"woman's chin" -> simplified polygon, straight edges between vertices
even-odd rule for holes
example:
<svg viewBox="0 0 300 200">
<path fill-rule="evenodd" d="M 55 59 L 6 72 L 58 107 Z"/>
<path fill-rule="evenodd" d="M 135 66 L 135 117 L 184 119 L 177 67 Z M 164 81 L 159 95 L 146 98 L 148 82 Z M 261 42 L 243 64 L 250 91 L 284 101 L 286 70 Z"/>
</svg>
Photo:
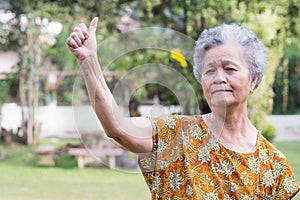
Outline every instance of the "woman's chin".
<svg viewBox="0 0 300 200">
<path fill-rule="evenodd" d="M 211 106 L 217 108 L 221 108 L 223 109 L 229 107 L 234 104 L 234 101 L 230 99 L 226 98 L 215 98 L 217 99 L 212 99 L 211 104 Z"/>
</svg>

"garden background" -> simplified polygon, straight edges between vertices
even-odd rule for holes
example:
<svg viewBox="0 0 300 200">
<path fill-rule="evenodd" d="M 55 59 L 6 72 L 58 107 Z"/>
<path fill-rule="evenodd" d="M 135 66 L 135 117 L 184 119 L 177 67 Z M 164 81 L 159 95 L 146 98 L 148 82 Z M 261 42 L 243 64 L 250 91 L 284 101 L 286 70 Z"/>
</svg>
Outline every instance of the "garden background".
<svg viewBox="0 0 300 200">
<path fill-rule="evenodd" d="M 268 53 L 268 64 L 263 82 L 249 99 L 249 116 L 252 121 L 264 135 L 276 145 L 288 158 L 298 181 L 300 181 L 300 161 L 298 153 L 300 149 L 300 123 L 299 119 L 300 107 L 300 36 L 300 0 L 243 0 L 220 1 L 206 0 L 142 0 L 138 1 L 128 0 L 65 0 L 0 0 L 0 104 L 1 112 L 0 181 L 1 195 L 5 199 L 84 199 L 112 199 L 111 194 L 115 194 L 113 199 L 149 199 L 147 188 L 138 170 L 134 168 L 130 169 L 109 170 L 105 167 L 89 167 L 82 170 L 76 168 L 76 160 L 71 156 L 55 152 L 55 166 L 39 166 L 36 149 L 39 145 L 48 144 L 60 149 L 71 143 L 81 142 L 79 137 L 68 137 L 67 128 L 60 130 L 57 122 L 51 124 L 53 129 L 46 127 L 47 122 L 67 118 L 64 112 L 55 112 L 60 109 L 90 106 L 78 65 L 66 47 L 65 41 L 75 25 L 82 22 L 87 24 L 95 16 L 99 16 L 97 39 L 99 44 L 104 43 L 112 37 L 120 35 L 125 37 L 117 37 L 120 45 L 128 40 L 137 41 L 143 40 L 147 36 L 125 34 L 139 28 L 155 27 L 171 29 L 195 40 L 203 30 L 224 23 L 237 22 L 245 25 L 255 32 L 265 45 Z M 188 101 L 181 110 L 176 109 L 179 103 L 177 96 L 168 88 L 158 84 L 147 84 L 139 86 L 133 93 L 124 89 L 117 100 L 128 115 L 139 115 L 144 113 L 135 108 L 157 104 L 169 108 L 168 112 L 194 114 L 198 108 L 194 107 L 197 103 L 202 114 L 209 111 L 201 90 L 192 73 L 192 64 L 182 53 L 183 49 L 174 49 L 170 51 L 145 48 L 126 53 L 107 64 L 106 79 L 110 88 L 113 89 L 123 75 L 138 66 L 151 63 L 169 66 L 185 77 L 195 92 L 197 101 Z M 57 113 L 41 123 L 39 113 L 45 113 L 45 109 Z M 119 46 L 112 46 L 109 51 L 98 51 L 100 62 Z M 78 114 L 74 123 L 69 128 L 71 132 L 82 120 Z M 7 141 L 4 136 L 4 132 L 18 136 Z M 185 87 L 182 82 L 174 83 L 174 87 L 180 90 Z M 6 111 L 13 107 L 15 114 L 8 116 Z M 137 77 L 142 83 L 147 75 Z M 155 35 L 153 41 L 160 39 L 161 35 Z M 16 124 L 7 125 L 8 118 Z M 189 99 L 183 93 L 181 98 Z M 136 84 L 127 86 L 137 88 Z"/>
</svg>

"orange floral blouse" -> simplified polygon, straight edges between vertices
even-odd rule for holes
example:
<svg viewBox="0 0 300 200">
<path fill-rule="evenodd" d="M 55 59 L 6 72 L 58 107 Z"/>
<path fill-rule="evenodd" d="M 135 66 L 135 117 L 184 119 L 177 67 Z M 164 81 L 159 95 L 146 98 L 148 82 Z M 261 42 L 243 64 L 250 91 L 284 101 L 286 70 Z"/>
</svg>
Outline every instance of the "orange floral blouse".
<svg viewBox="0 0 300 200">
<path fill-rule="evenodd" d="M 210 132 L 200 115 L 193 116 L 171 115 L 164 118 L 158 118 L 154 121 L 155 133 L 153 137 L 154 148 L 152 153 L 145 155 L 140 155 L 139 159 L 140 167 L 150 190 L 152 195 L 152 199 L 181 200 L 202 199 L 207 200 L 230 199 L 234 200 L 277 199 L 289 199 L 296 195 L 299 190 L 299 186 L 296 182 L 287 160 L 282 153 L 278 150 L 259 133 L 257 139 L 256 148 L 250 153 L 237 153 L 223 146 Z"/>
</svg>

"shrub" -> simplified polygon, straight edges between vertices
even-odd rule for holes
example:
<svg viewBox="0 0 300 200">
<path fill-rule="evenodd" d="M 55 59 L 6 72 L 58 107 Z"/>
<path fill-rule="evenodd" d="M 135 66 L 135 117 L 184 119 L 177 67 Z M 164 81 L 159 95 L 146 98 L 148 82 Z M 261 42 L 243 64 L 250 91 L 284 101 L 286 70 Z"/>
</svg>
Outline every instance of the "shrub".
<svg viewBox="0 0 300 200">
<path fill-rule="evenodd" d="M 261 133 L 268 141 L 272 142 L 276 135 L 276 130 L 274 124 L 270 121 L 267 120 L 264 113 L 260 112 L 250 116 L 250 120 L 251 120 L 253 124 Z"/>
<path fill-rule="evenodd" d="M 268 141 L 272 142 L 276 135 L 276 132 L 275 127 L 273 123 L 269 121 L 266 121 L 265 125 L 263 126 L 261 130 L 262 134 Z"/>
</svg>

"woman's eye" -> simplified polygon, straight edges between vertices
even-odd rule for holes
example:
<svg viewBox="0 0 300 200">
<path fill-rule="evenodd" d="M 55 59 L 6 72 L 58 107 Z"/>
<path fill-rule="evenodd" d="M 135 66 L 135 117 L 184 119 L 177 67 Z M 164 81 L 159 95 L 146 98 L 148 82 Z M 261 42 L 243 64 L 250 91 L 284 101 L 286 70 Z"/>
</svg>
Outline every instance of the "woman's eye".
<svg viewBox="0 0 300 200">
<path fill-rule="evenodd" d="M 214 72 L 214 70 L 210 69 L 212 70 L 208 70 L 204 73 L 206 74 L 210 74 Z"/>
<path fill-rule="evenodd" d="M 225 68 L 225 70 L 230 71 L 236 71 L 236 68 L 228 66 L 228 67 Z"/>
<path fill-rule="evenodd" d="M 225 70 L 230 71 L 236 71 L 236 68 L 231 64 L 227 64 L 229 65 L 225 65 L 224 68 Z"/>
</svg>

